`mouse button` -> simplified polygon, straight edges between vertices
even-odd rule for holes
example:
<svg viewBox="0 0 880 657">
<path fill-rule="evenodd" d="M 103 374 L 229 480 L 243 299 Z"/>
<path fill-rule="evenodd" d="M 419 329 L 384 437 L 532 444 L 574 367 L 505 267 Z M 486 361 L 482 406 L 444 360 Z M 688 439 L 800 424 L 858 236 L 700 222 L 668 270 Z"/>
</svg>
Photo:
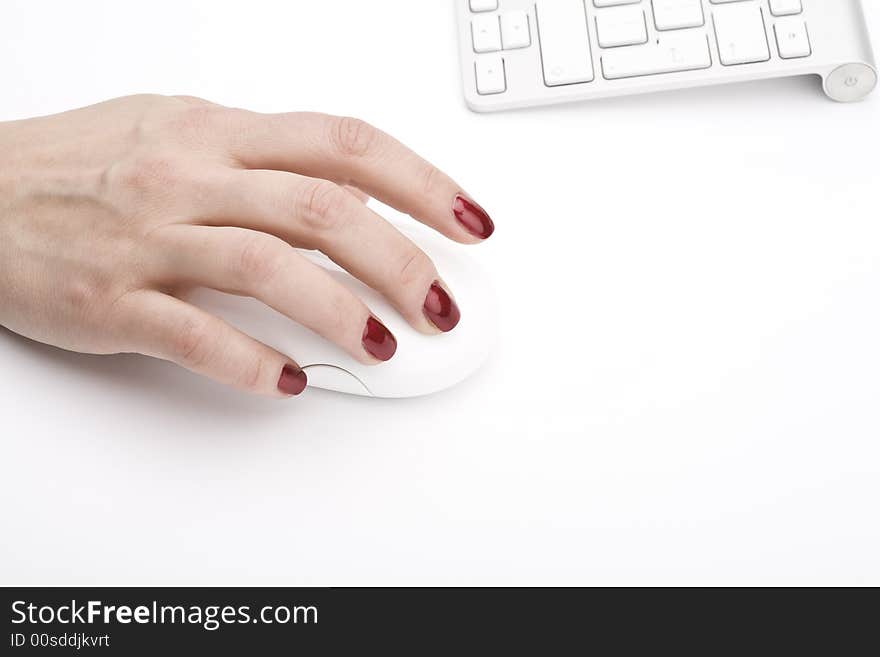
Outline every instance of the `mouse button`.
<svg viewBox="0 0 880 657">
<path fill-rule="evenodd" d="M 306 366 L 302 368 L 307 374 L 309 386 L 355 395 L 368 396 L 373 396 L 363 383 L 355 376 L 346 370 L 336 366 L 320 364 Z"/>
</svg>

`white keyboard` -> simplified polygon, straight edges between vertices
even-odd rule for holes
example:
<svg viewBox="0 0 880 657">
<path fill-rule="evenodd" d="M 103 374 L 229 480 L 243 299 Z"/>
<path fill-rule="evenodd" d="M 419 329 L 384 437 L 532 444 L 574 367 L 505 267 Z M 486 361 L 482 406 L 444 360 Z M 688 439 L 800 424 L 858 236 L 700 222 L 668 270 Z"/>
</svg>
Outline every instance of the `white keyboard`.
<svg viewBox="0 0 880 657">
<path fill-rule="evenodd" d="M 877 85 L 878 77 L 860 0 L 457 0 L 462 71 L 467 104 L 476 111 L 492 111 L 662 90 L 748 80 L 808 74 L 821 75 L 827 96 L 838 101 L 863 100 Z"/>
</svg>

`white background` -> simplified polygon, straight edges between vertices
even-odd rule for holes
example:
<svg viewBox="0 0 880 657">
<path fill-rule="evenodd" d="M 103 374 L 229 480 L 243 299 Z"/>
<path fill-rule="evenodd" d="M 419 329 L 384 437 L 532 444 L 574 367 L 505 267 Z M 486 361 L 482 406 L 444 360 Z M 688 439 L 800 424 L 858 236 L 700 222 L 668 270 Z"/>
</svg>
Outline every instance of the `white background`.
<svg viewBox="0 0 880 657">
<path fill-rule="evenodd" d="M 858 106 L 826 101 L 816 78 L 756 83 L 487 116 L 468 113 L 461 99 L 452 5 L 444 0 L 216 1 L 4 0 L 0 12 L 0 120 L 49 113 L 133 92 L 188 93 L 263 111 L 308 109 L 361 116 L 393 133 L 458 178 L 496 217 L 497 237 L 472 251 L 492 271 L 502 303 L 502 340 L 486 369 L 456 389 L 425 399 L 386 402 L 316 391 L 283 403 L 245 397 L 162 363 L 134 356 L 94 357 L 65 353 L 0 331 L 0 583 L 13 584 L 880 584 L 880 228 L 877 203 L 880 95 Z M 873 34 L 880 38 L 880 5 L 867 2 Z"/>
</svg>

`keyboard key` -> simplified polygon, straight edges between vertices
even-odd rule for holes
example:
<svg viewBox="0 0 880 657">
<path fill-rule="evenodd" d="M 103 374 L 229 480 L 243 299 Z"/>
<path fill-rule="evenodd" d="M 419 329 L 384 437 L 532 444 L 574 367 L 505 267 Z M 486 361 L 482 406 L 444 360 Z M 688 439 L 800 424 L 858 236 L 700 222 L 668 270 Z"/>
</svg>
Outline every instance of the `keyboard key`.
<svg viewBox="0 0 880 657">
<path fill-rule="evenodd" d="M 661 31 L 703 26 L 705 22 L 701 0 L 652 0 L 656 28 Z"/>
<path fill-rule="evenodd" d="M 585 9 L 584 0 L 540 0 L 536 6 L 538 29 L 541 50 L 543 73 L 546 86 L 557 86 L 589 82 L 595 79 Z"/>
<path fill-rule="evenodd" d="M 475 13 L 482 12 L 497 11 L 499 4 L 499 0 L 470 0 L 470 10 Z"/>
<path fill-rule="evenodd" d="M 712 63 L 708 39 L 702 32 L 680 32 L 660 35 L 657 41 L 649 44 L 615 49 L 604 53 L 602 57 L 603 76 L 609 80 L 709 68 Z"/>
<path fill-rule="evenodd" d="M 802 13 L 803 9 L 801 0 L 770 0 L 770 10 L 773 16 L 783 16 L 796 15 Z"/>
<path fill-rule="evenodd" d="M 811 46 L 806 24 L 803 20 L 795 17 L 780 18 L 776 23 L 775 31 L 780 58 L 785 59 L 801 58 L 811 55 Z"/>
<path fill-rule="evenodd" d="M 642 1 L 640 0 L 594 0 L 594 5 L 598 8 L 615 6 L 631 4 L 636 4 Z"/>
<path fill-rule="evenodd" d="M 498 16 L 494 15 L 477 16 L 472 22 L 473 50 L 478 53 L 485 53 L 498 51 L 502 50 L 501 32 L 499 20 Z"/>
<path fill-rule="evenodd" d="M 531 45 L 531 40 L 528 14 L 524 11 L 511 11 L 501 16 L 502 43 L 505 50 L 525 48 Z"/>
<path fill-rule="evenodd" d="M 621 6 L 615 8 L 607 9 L 596 14 L 596 21 L 599 45 L 604 48 L 645 43 L 648 38 L 644 11 L 638 6 Z"/>
<path fill-rule="evenodd" d="M 477 90 L 480 95 L 490 95 L 502 93 L 506 91 L 506 74 L 504 62 L 501 55 L 487 55 L 478 58 L 475 65 L 476 71 Z"/>
<path fill-rule="evenodd" d="M 733 65 L 767 61 L 770 57 L 769 45 L 765 28 L 762 9 L 758 4 L 740 2 L 716 7 L 713 12 L 713 16 L 721 63 L 725 65 Z"/>
</svg>

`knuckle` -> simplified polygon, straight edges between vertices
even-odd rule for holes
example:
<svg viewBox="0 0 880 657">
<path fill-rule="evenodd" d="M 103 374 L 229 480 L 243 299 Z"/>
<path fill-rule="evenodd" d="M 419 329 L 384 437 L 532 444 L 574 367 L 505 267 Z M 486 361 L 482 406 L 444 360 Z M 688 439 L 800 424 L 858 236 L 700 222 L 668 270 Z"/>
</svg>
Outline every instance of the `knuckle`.
<svg viewBox="0 0 880 657">
<path fill-rule="evenodd" d="M 191 103 L 184 107 L 175 114 L 172 125 L 178 131 L 185 134 L 201 134 L 210 131 L 226 114 L 225 108 L 211 104 Z"/>
<path fill-rule="evenodd" d="M 435 268 L 433 263 L 429 257 L 414 245 L 398 261 L 395 281 L 397 285 L 407 287 L 417 284 L 421 284 L 426 280 L 436 278 Z"/>
<path fill-rule="evenodd" d="M 370 153 L 374 148 L 379 137 L 379 131 L 367 122 L 353 117 L 339 117 L 334 120 L 331 138 L 339 153 L 347 157 L 361 157 Z"/>
<path fill-rule="evenodd" d="M 237 387 L 248 390 L 253 390 L 258 388 L 264 371 L 264 362 L 262 358 L 256 358 L 253 362 L 246 366 L 240 374 L 236 382 Z"/>
<path fill-rule="evenodd" d="M 283 264 L 278 245 L 274 239 L 256 235 L 246 239 L 240 248 L 238 255 L 236 269 L 236 275 L 243 288 L 262 288 L 275 278 Z"/>
<path fill-rule="evenodd" d="M 347 193 L 340 187 L 328 181 L 317 181 L 309 186 L 302 196 L 298 213 L 306 228 L 315 233 L 321 233 L 337 229 L 345 218 L 345 212 L 348 199 Z"/>
<path fill-rule="evenodd" d="M 76 273 L 65 278 L 58 286 L 58 304 L 71 316 L 85 317 L 96 321 L 112 310 L 117 301 L 127 293 L 133 281 L 130 276 L 112 273 L 120 270 L 111 264 L 108 268 Z"/>
<path fill-rule="evenodd" d="M 162 154 L 151 154 L 149 155 L 139 155 L 117 165 L 108 173 L 106 180 L 113 186 L 119 186 L 127 190 L 141 193 L 157 190 L 166 191 L 177 186 L 182 177 L 182 169 L 176 159 L 170 156 Z"/>
<path fill-rule="evenodd" d="M 97 304 L 102 295 L 101 286 L 92 281 L 81 278 L 73 278 L 65 282 L 61 290 L 62 300 L 64 306 L 74 312 L 80 314 L 86 313 Z"/>
<path fill-rule="evenodd" d="M 432 165 L 426 164 L 421 174 L 422 188 L 423 193 L 426 197 L 431 198 L 437 194 L 442 183 L 444 177 L 440 170 Z"/>
<path fill-rule="evenodd" d="M 208 362 L 215 350 L 214 338 L 209 321 L 186 320 L 176 331 L 172 338 L 171 350 L 174 361 L 190 369 L 199 369 Z"/>
<path fill-rule="evenodd" d="M 211 152 L 223 147 L 227 142 L 241 131 L 241 112 L 207 102 L 179 101 L 179 105 L 160 125 L 159 136 L 190 151 L 201 152 Z"/>
<path fill-rule="evenodd" d="M 329 293 L 325 300 L 326 313 L 322 333 L 332 339 L 339 341 L 344 341 L 346 335 L 350 334 L 354 320 L 358 315 L 358 307 L 351 294 L 345 289 L 338 289 Z M 363 326 L 358 328 L 362 330 Z"/>
</svg>

